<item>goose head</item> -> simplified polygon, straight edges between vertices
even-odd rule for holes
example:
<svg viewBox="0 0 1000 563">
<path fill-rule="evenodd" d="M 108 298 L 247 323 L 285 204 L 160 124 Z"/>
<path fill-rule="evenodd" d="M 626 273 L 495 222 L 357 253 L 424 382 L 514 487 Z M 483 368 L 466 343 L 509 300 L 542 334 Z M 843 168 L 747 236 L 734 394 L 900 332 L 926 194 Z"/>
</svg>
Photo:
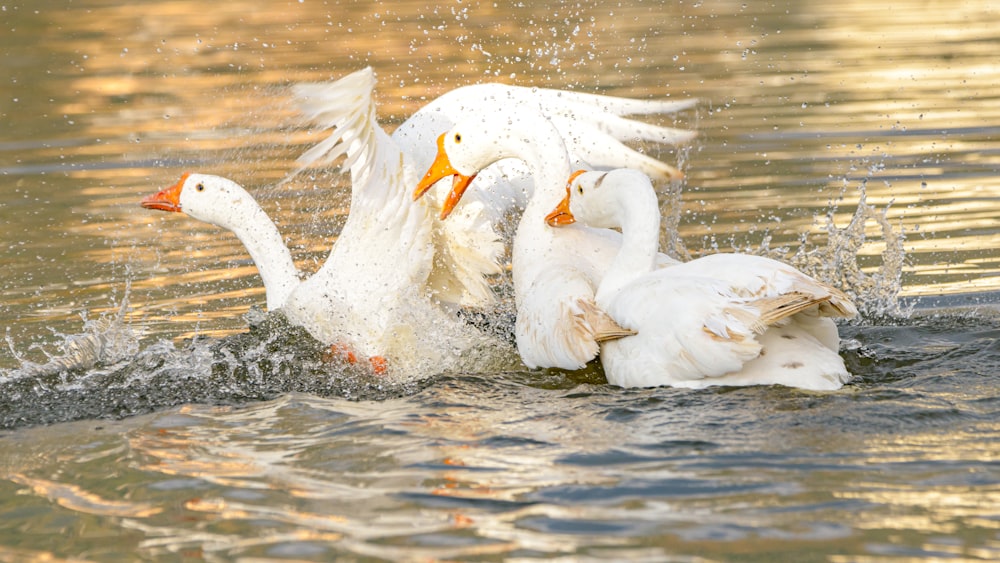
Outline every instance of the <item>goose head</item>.
<svg viewBox="0 0 1000 563">
<path fill-rule="evenodd" d="M 469 136 L 464 133 L 463 128 L 458 127 L 442 134 L 437 138 L 437 153 L 435 159 L 415 190 L 413 196 L 414 200 L 418 199 L 438 181 L 450 175 L 453 176 L 453 187 L 442 208 L 440 219 L 446 218 L 451 212 L 480 170 L 502 157 L 495 150 L 491 152 L 489 143 L 476 142 L 476 135 Z M 473 140 L 464 142 L 467 137 Z M 496 149 L 496 143 L 491 146 Z"/>
<path fill-rule="evenodd" d="M 182 212 L 193 218 L 231 231 L 238 237 L 255 262 L 267 292 L 267 305 L 269 309 L 280 308 L 300 282 L 291 254 L 273 222 L 247 191 L 233 181 L 219 176 L 185 173 L 176 184 L 141 200 L 142 207 L 172 212 Z"/>
<path fill-rule="evenodd" d="M 578 222 L 591 227 L 604 228 L 621 228 L 624 221 L 625 204 L 630 200 L 641 205 L 656 207 L 655 191 L 648 176 L 638 170 L 628 169 L 617 169 L 609 171 L 592 171 L 578 170 L 571 175 L 566 185 L 566 195 L 556 208 L 546 216 L 547 224 L 554 227 L 563 226 Z"/>
<path fill-rule="evenodd" d="M 453 176 L 453 187 L 442 207 L 441 220 L 449 215 L 479 171 L 504 158 L 521 158 L 525 154 L 535 154 L 538 150 L 551 148 L 543 141 L 550 138 L 563 159 L 566 152 L 556 129 L 538 109 L 529 105 L 516 105 L 488 115 L 466 118 L 438 137 L 436 158 L 415 190 L 413 196 L 414 200 L 418 199 L 438 181 L 448 176 Z"/>
<path fill-rule="evenodd" d="M 233 220 L 239 209 L 247 207 L 249 203 L 254 207 L 258 207 L 248 192 L 231 180 L 218 176 L 201 174 L 185 173 L 175 185 L 144 198 L 141 202 L 142 207 L 172 212 L 182 212 L 198 220 L 232 230 L 235 226 Z"/>
</svg>

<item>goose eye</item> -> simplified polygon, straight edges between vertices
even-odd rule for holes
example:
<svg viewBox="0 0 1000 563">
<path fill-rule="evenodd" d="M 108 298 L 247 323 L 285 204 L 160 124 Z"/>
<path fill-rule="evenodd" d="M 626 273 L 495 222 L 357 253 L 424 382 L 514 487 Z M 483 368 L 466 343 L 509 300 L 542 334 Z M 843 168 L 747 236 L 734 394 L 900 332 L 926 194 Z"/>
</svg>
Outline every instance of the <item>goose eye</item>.
<svg viewBox="0 0 1000 563">
<path fill-rule="evenodd" d="M 584 191 L 582 185 L 578 185 L 577 192 L 578 190 L 578 194 L 583 195 Z"/>
<path fill-rule="evenodd" d="M 196 186 L 196 191 L 200 191 L 198 192 L 204 191 L 205 187 L 203 183 L 198 183 Z"/>
<path fill-rule="evenodd" d="M 461 143 L 462 139 L 462 137 L 460 133 L 456 133 L 454 136 L 454 141 L 457 145 L 457 143 Z"/>
</svg>

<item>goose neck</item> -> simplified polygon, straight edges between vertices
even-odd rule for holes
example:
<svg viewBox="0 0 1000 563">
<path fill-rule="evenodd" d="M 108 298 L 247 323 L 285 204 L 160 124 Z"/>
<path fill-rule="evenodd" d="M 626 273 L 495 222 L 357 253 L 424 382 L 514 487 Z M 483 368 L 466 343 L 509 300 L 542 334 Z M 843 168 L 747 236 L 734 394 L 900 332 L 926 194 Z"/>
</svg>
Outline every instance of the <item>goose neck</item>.
<svg viewBox="0 0 1000 563">
<path fill-rule="evenodd" d="M 632 189 L 627 186 L 617 187 L 615 196 L 622 234 L 621 248 L 611 264 L 600 285 L 596 294 L 597 303 L 602 306 L 606 306 L 611 297 L 632 281 L 654 270 L 658 254 L 660 221 L 660 215 L 656 194 L 651 190 Z"/>
<path fill-rule="evenodd" d="M 255 203 L 250 205 L 237 207 L 239 215 L 233 232 L 243 244 L 254 261 L 265 287 L 267 306 L 270 311 L 279 308 L 285 303 L 289 295 L 300 282 L 291 254 L 274 223 L 263 209 Z"/>
</svg>

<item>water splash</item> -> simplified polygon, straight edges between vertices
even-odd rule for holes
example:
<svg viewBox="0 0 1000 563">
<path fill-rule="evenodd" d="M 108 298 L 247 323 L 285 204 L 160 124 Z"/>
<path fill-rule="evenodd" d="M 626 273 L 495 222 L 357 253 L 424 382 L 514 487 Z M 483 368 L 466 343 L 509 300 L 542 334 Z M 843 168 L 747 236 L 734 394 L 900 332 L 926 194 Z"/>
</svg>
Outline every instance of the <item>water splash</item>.
<svg viewBox="0 0 1000 563">
<path fill-rule="evenodd" d="M 237 404 L 270 399 L 293 391 L 354 400 L 380 400 L 413 394 L 428 385 L 429 379 L 401 382 L 389 381 L 372 374 L 366 368 L 344 363 L 329 355 L 329 349 L 289 322 L 279 313 L 264 313 L 256 309 L 247 314 L 248 331 L 222 339 L 198 337 L 184 341 L 178 348 L 172 341 L 160 340 L 142 347 L 123 317 L 128 303 L 124 300 L 117 313 L 87 323 L 84 333 L 67 337 L 62 352 L 43 364 L 25 363 L 19 368 L 0 375 L 0 429 L 87 419 L 123 418 L 187 403 L 216 404 Z"/>
<path fill-rule="evenodd" d="M 887 215 L 892 203 L 881 209 L 868 203 L 866 191 L 867 180 L 863 179 L 858 187 L 858 205 L 846 226 L 838 227 L 834 218 L 840 204 L 832 202 L 826 213 L 821 230 L 826 233 L 825 242 L 817 244 L 809 233 L 802 234 L 794 251 L 788 246 L 771 247 L 772 236 L 766 232 L 758 245 L 740 244 L 734 239 L 730 241 L 734 252 L 764 256 L 785 262 L 813 277 L 845 292 L 853 301 L 863 318 L 875 321 L 888 321 L 908 318 L 912 312 L 913 304 L 905 305 L 901 299 L 903 269 L 906 263 L 905 234 L 902 226 L 894 227 Z M 690 260 L 690 254 L 682 254 L 683 242 L 676 241 L 679 235 L 674 231 L 661 234 L 661 248 L 682 260 Z M 862 266 L 868 253 L 865 246 L 879 243 L 882 247 L 877 268 Z M 873 222 L 881 238 L 871 237 L 867 232 Z M 680 205 L 680 193 L 672 199 L 668 199 L 666 205 Z M 672 209 L 663 212 L 665 223 L 670 217 Z M 718 252 L 718 246 L 713 237 L 712 250 Z M 842 192 L 837 201 L 843 201 L 846 192 Z"/>
<path fill-rule="evenodd" d="M 838 206 L 834 204 L 827 212 L 825 229 L 827 236 L 825 246 L 811 248 L 804 242 L 793 255 L 787 258 L 788 262 L 809 274 L 846 292 L 855 303 L 864 318 L 907 318 L 911 311 L 902 305 L 899 296 L 902 289 L 902 274 L 906 259 L 904 244 L 905 234 L 901 226 L 897 231 L 888 218 L 889 204 L 883 210 L 867 203 L 866 179 L 858 186 L 859 198 L 856 210 L 847 225 L 841 228 L 836 225 L 834 218 Z M 875 271 L 866 272 L 858 261 L 863 255 L 861 248 L 872 241 L 866 231 L 872 221 L 881 233 L 881 243 L 884 247 L 880 254 L 881 260 Z"/>
<path fill-rule="evenodd" d="M 686 177 L 678 181 L 674 181 L 657 189 L 659 194 L 661 219 L 660 244 L 661 251 L 676 259 L 687 261 L 693 258 L 680 235 L 680 228 L 684 210 L 683 203 L 683 192 L 686 185 Z M 690 153 L 696 145 L 692 143 L 676 147 L 676 169 L 685 171 Z M 693 124 L 689 126 L 691 130 L 697 130 L 698 112 L 694 111 Z"/>
<path fill-rule="evenodd" d="M 5 372 L 0 372 L 0 379 L 14 379 L 24 377 L 36 378 L 57 375 L 63 373 L 84 370 L 100 365 L 114 364 L 131 357 L 138 351 L 139 335 L 125 320 L 129 307 L 128 299 L 130 284 L 126 283 L 126 291 L 116 312 L 103 314 L 96 320 L 89 320 L 85 312 L 80 315 L 84 319 L 83 332 L 73 335 L 56 335 L 63 339 L 58 345 L 59 351 L 53 354 L 38 346 L 49 359 L 43 363 L 38 363 L 27 360 L 18 352 L 8 332 L 5 339 L 12 354 L 21 364 L 18 368 Z"/>
<path fill-rule="evenodd" d="M 686 246 L 680 234 L 681 219 L 683 214 L 683 189 L 684 185 L 683 180 L 678 182 L 672 182 L 665 186 L 658 189 L 660 204 L 661 226 L 659 247 L 661 251 L 672 257 L 682 261 L 687 261 L 693 258 Z"/>
</svg>

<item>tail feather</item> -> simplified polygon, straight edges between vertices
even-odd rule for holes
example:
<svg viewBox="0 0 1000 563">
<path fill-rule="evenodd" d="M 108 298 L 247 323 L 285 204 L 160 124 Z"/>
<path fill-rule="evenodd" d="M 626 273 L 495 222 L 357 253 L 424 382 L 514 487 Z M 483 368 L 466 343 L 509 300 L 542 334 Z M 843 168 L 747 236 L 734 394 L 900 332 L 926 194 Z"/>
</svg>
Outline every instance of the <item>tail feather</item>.
<svg viewBox="0 0 1000 563">
<path fill-rule="evenodd" d="M 840 290 L 831 286 L 826 286 L 831 295 L 830 300 L 822 305 L 819 311 L 825 316 L 849 318 L 856 317 L 859 313 L 856 307 L 847 294 Z"/>
<path fill-rule="evenodd" d="M 818 306 L 829 301 L 831 297 L 827 296 L 818 297 L 800 292 L 790 292 L 779 295 L 757 299 L 748 303 L 760 311 L 759 323 L 764 327 L 773 325 L 782 320 L 802 312 L 810 308 Z M 760 329 L 755 332 L 762 332 Z"/>
<path fill-rule="evenodd" d="M 604 342 L 638 334 L 635 330 L 627 329 L 620 326 L 613 318 L 600 308 L 591 300 L 580 299 L 576 302 L 581 312 L 576 316 L 588 326 L 595 342 Z"/>
</svg>

